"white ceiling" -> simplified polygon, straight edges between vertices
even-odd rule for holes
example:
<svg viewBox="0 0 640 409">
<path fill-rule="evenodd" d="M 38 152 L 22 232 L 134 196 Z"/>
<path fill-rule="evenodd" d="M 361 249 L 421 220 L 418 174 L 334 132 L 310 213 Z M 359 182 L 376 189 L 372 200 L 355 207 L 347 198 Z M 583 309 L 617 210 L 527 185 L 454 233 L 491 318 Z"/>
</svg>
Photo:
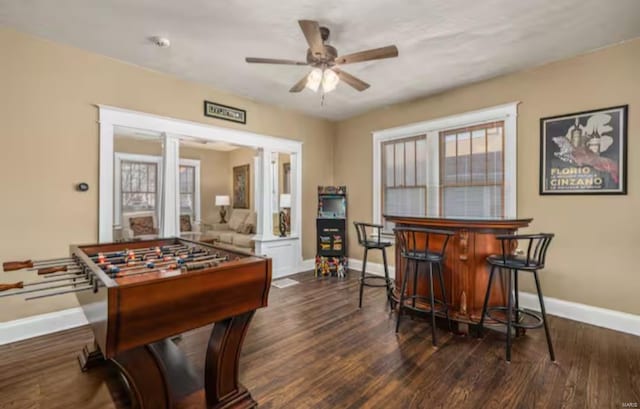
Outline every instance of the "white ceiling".
<svg viewBox="0 0 640 409">
<path fill-rule="evenodd" d="M 465 84 L 553 61 L 640 36 L 640 0 L 367 0 L 225 0 L 0 0 L 0 24 L 190 80 L 209 84 L 213 87 L 256 100 L 332 119 L 343 119 L 374 108 L 431 94 Z M 393 44 L 399 46 L 399 58 L 343 66 L 344 70 L 372 84 L 371 88 L 361 93 L 343 84 L 326 96 L 324 106 L 320 106 L 320 95 L 307 90 L 293 95 L 287 90 L 307 73 L 309 67 L 245 64 L 244 56 L 268 57 L 304 60 L 307 46 L 297 23 L 297 19 L 314 19 L 331 29 L 330 43 L 342 54 Z M 167 49 L 157 48 L 146 39 L 156 35 L 168 36 L 173 44 Z"/>
</svg>

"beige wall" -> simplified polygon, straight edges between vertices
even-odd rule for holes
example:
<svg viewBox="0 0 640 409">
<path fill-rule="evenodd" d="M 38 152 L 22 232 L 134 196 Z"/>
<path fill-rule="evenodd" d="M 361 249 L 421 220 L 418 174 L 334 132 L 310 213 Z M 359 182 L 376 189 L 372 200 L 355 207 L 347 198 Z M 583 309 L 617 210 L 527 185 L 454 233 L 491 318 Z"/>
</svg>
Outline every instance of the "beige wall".
<svg viewBox="0 0 640 409">
<path fill-rule="evenodd" d="M 0 48 L 2 55 L 0 70 L 0 187 L 3 199 L 0 205 L 0 223 L 3 243 L 0 247 L 0 261 L 19 259 L 54 257 L 67 254 L 69 244 L 96 242 L 98 221 L 98 118 L 96 104 L 103 104 L 220 126 L 241 129 L 262 134 L 303 141 L 303 258 L 313 257 L 315 249 L 314 236 L 315 199 L 316 185 L 332 184 L 334 123 L 227 94 L 206 86 L 186 81 L 67 46 L 35 38 L 2 28 L 0 32 Z M 75 306 L 74 297 L 51 298 L 27 303 L 17 297 L 0 299 L 0 322 Z M 247 109 L 247 125 L 203 117 L 202 104 L 205 99 Z M 21 279 L 32 280 L 34 275 L 23 273 L 0 273 L 0 282 L 10 282 Z M 83 181 L 89 183 L 91 189 L 85 193 L 76 192 L 73 185 Z"/>
<path fill-rule="evenodd" d="M 515 101 L 521 101 L 518 110 L 518 210 L 518 216 L 535 218 L 529 231 L 552 231 L 557 235 L 549 251 L 548 267 L 541 275 L 545 295 L 571 301 L 633 313 L 640 314 L 640 279 L 636 257 L 640 240 L 640 176 L 640 144 L 636 143 L 640 132 L 640 39 L 585 55 L 465 87 L 428 98 L 379 109 L 339 123 L 334 151 L 334 180 L 336 184 L 347 184 L 349 191 L 349 216 L 351 220 L 372 220 L 372 131 L 450 115 Z M 539 119 L 543 117 L 625 104 L 629 104 L 628 196 L 539 196 L 538 191 L 539 151 Z M 362 251 L 358 248 L 354 234 L 350 234 L 350 255 L 362 259 Z"/>
<path fill-rule="evenodd" d="M 215 151 L 210 149 L 202 149 L 180 146 L 180 157 L 186 159 L 194 159 L 200 161 L 200 169 L 201 219 L 203 223 L 211 224 L 220 222 L 219 209 L 215 204 L 215 195 L 231 195 L 227 182 L 231 174 L 230 159 L 230 152 Z"/>
</svg>

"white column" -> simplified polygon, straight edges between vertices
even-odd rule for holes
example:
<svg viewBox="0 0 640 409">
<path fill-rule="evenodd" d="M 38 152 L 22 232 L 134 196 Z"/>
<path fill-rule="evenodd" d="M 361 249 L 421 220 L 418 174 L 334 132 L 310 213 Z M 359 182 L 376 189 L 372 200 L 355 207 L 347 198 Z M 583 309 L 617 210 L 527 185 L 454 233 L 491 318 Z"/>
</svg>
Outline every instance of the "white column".
<svg viewBox="0 0 640 409">
<path fill-rule="evenodd" d="M 163 162 L 162 171 L 163 177 L 160 213 L 158 218 L 161 228 L 160 232 L 162 237 L 170 237 L 179 236 L 180 232 L 179 227 L 179 211 L 180 207 L 179 198 L 179 140 L 177 136 L 166 134 L 163 134 L 163 142 L 164 146 L 163 153 Z"/>
<path fill-rule="evenodd" d="M 291 236 L 301 236 L 302 200 L 302 155 L 300 151 L 299 153 L 291 153 L 290 157 L 291 197 L 291 203 L 290 216 L 291 224 L 290 228 L 291 230 Z"/>
<path fill-rule="evenodd" d="M 98 241 L 101 243 L 113 242 L 113 221 L 114 199 L 113 195 L 114 183 L 113 177 L 114 173 L 114 156 L 113 152 L 114 146 L 114 128 L 112 123 L 105 121 L 101 117 L 100 128 L 100 139 L 99 143 L 100 149 L 100 164 L 99 187 L 99 234 Z"/>
<path fill-rule="evenodd" d="M 258 217 L 258 238 L 263 240 L 274 236 L 273 233 L 272 212 L 273 214 L 272 188 L 273 182 L 271 158 L 272 152 L 270 149 L 262 148 L 258 150 L 258 158 L 256 166 L 256 184 L 260 186 L 260 194 L 256 202 L 256 210 Z"/>
<path fill-rule="evenodd" d="M 271 167 L 270 171 L 271 185 L 270 193 L 271 191 L 271 198 L 272 212 L 279 212 L 280 208 L 279 201 L 279 152 L 271 152 Z M 273 215 L 271 218 L 273 222 Z"/>
<path fill-rule="evenodd" d="M 262 163 L 263 157 L 262 152 L 262 148 L 256 149 L 256 154 L 253 159 L 253 171 L 252 180 L 254 181 L 253 186 L 253 207 L 256 214 L 256 235 L 261 237 L 263 230 L 263 212 L 260 210 L 263 202 L 264 191 L 263 190 L 263 184 L 260 183 L 262 172 Z"/>
</svg>

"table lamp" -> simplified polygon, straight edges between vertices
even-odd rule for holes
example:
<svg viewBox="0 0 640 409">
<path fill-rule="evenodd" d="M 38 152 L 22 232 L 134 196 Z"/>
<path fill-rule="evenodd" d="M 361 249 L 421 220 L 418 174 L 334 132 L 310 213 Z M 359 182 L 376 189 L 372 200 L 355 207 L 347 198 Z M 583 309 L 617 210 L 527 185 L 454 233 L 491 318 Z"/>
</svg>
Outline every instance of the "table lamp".
<svg viewBox="0 0 640 409">
<path fill-rule="evenodd" d="M 286 237 L 286 233 L 288 229 L 289 225 L 289 217 L 288 210 L 291 206 L 291 194 L 280 194 L 280 206 L 282 209 L 279 215 L 279 225 L 280 237 Z"/>
<path fill-rule="evenodd" d="M 220 206 L 220 223 L 222 224 L 226 223 L 226 211 L 225 206 L 229 206 L 230 204 L 230 200 L 229 196 L 225 195 L 216 195 L 215 198 L 215 204 L 216 206 Z"/>
</svg>

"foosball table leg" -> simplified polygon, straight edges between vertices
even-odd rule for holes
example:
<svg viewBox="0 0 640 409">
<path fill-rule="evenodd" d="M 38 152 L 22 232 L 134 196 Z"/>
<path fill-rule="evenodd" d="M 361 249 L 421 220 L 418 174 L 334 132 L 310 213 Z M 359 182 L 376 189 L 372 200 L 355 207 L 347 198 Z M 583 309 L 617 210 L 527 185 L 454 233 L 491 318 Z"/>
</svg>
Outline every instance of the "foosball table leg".
<svg viewBox="0 0 640 409">
<path fill-rule="evenodd" d="M 86 344 L 83 348 L 81 352 L 77 357 L 79 362 L 80 367 L 82 372 L 85 372 L 89 370 L 106 362 L 105 358 L 100 350 L 98 345 L 94 342 L 93 346 L 90 350 Z"/>
<path fill-rule="evenodd" d="M 241 385 L 238 380 L 238 362 L 244 338 L 254 313 L 253 311 L 215 323 L 209 340 L 206 358 L 205 371 L 205 393 L 208 409 L 249 409 L 257 407 L 257 403 L 246 388 Z"/>
</svg>

